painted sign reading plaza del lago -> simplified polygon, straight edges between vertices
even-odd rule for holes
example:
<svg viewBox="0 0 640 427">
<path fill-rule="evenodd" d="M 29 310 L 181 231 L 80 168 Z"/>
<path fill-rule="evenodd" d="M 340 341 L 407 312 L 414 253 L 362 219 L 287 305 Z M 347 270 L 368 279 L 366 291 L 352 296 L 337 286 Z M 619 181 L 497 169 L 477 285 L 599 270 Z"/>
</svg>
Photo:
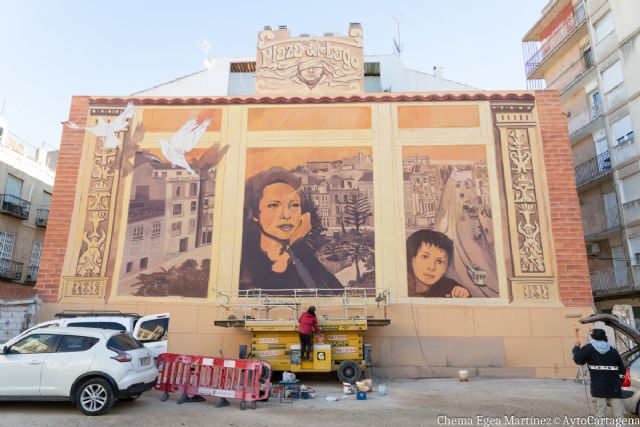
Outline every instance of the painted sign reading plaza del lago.
<svg viewBox="0 0 640 427">
<path fill-rule="evenodd" d="M 364 78 L 380 71 L 380 64 L 364 63 L 362 26 L 352 23 L 345 36 L 291 36 L 287 28 L 266 28 L 258 34 L 256 62 L 231 65 L 255 73 L 255 90 L 251 96 L 188 96 L 74 97 L 61 145 L 60 163 L 74 167 L 59 170 L 37 289 L 43 301 L 42 320 L 66 308 L 171 313 L 170 345 L 182 353 L 237 355 L 239 345 L 252 345 L 251 334 L 217 326 L 213 322 L 266 317 L 273 321 L 294 322 L 295 313 L 309 304 L 317 305 L 322 325 L 344 338 L 331 343 L 333 359 L 346 358 L 344 347 L 362 355 L 363 343 L 372 344 L 376 370 L 394 376 L 434 376 L 454 374 L 461 366 L 477 375 L 574 376 L 574 367 L 565 350 L 574 330 L 567 313 L 589 313 L 592 304 L 566 127 L 555 93 L 543 91 L 398 93 L 365 93 Z M 366 323 L 384 317 L 389 326 L 370 329 L 354 341 L 330 319 Z M 289 356 L 288 345 L 268 337 L 257 352 L 273 362 Z M 365 311 L 352 312 L 356 298 Z M 522 348 L 537 348 L 535 357 Z"/>
</svg>

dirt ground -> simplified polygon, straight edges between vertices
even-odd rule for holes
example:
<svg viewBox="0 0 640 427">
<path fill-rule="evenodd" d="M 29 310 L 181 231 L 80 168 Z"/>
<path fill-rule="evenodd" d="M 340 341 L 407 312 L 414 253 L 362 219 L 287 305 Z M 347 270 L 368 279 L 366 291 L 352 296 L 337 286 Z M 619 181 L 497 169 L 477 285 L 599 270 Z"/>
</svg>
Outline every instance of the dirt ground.
<svg viewBox="0 0 640 427">
<path fill-rule="evenodd" d="M 100 417 L 86 417 L 69 403 L 0 402 L 0 426 L 66 426 L 151 426 L 155 427 L 174 426 L 366 426 L 412 426 L 453 425 L 451 420 L 456 417 L 473 417 L 473 425 L 481 425 L 476 416 L 497 417 L 502 425 L 506 425 L 504 417 L 512 415 L 519 417 L 584 417 L 588 416 L 584 385 L 570 380 L 498 379 L 473 378 L 467 383 L 459 383 L 457 379 L 381 380 L 373 385 L 386 384 L 387 394 L 383 396 L 370 392 L 365 400 L 358 401 L 354 395 L 338 401 L 326 401 L 327 396 L 344 397 L 341 384 L 332 378 L 303 378 L 303 383 L 317 389 L 317 395 L 314 399 L 297 400 L 292 404 L 279 402 L 278 398 L 272 398 L 267 402 L 259 402 L 256 409 L 240 410 L 238 401 L 232 401 L 229 407 L 215 408 L 216 399 L 209 399 L 205 402 L 177 404 L 178 395 L 172 395 L 169 401 L 161 403 L 159 392 L 149 391 L 134 402 L 118 402 L 109 413 Z"/>
</svg>

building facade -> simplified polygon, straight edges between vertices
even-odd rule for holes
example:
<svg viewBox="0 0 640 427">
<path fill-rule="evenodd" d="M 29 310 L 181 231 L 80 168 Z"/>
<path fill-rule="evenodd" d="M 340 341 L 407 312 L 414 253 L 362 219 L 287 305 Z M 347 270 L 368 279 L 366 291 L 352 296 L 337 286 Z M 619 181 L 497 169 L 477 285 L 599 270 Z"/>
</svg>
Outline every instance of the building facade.
<svg viewBox="0 0 640 427">
<path fill-rule="evenodd" d="M 632 1 L 616 0 L 555 1 L 549 3 L 542 12 L 542 16 L 523 39 L 527 77 L 531 86 L 544 85 L 559 92 L 563 112 L 567 117 L 577 188 L 579 195 L 594 299 L 599 310 L 610 311 L 614 304 L 623 303 L 632 304 L 637 319 L 640 314 L 640 152 L 633 131 L 640 126 L 640 45 L 638 37 L 640 30 L 640 4 Z"/>
<path fill-rule="evenodd" d="M 47 225 L 55 175 L 55 171 L 49 167 L 47 152 L 21 144 L 9 136 L 8 128 L 4 121 L 0 121 L 0 188 L 2 192 L 0 196 L 0 280 L 32 285 L 37 281 L 40 259 Z"/>
<path fill-rule="evenodd" d="M 372 344 L 376 371 L 385 376 L 420 377 L 453 375 L 462 367 L 482 376 L 575 377 L 575 368 L 570 355 L 575 318 L 591 313 L 592 299 L 567 132 L 557 95 L 548 91 L 367 93 L 367 65 L 361 53 L 362 29 L 352 25 L 347 37 L 280 37 L 265 28 L 258 58 L 267 58 L 256 73 L 256 89 L 275 92 L 265 96 L 171 96 L 172 90 L 196 86 L 187 78 L 159 93 L 121 97 L 73 97 L 69 120 L 85 124 L 108 114 L 119 114 L 131 101 L 135 110 L 116 148 L 105 147 L 103 139 L 81 129 L 64 128 L 59 163 L 73 166 L 58 173 L 57 180 L 75 185 L 56 187 L 52 207 L 57 212 L 47 234 L 38 292 L 43 301 L 41 321 L 61 310 L 75 308 L 171 313 L 171 352 L 234 355 L 252 339 L 250 333 L 215 326 L 213 321 L 269 314 L 274 321 L 296 319 L 290 307 L 257 306 L 253 298 L 261 292 L 274 292 L 280 302 L 294 295 L 325 291 L 316 298 L 320 315 L 353 319 L 346 299 L 336 308 L 336 296 L 354 290 L 363 297 L 370 317 L 390 319 L 390 325 L 366 330 L 365 342 Z M 204 214 L 212 213 L 210 244 L 197 243 Z M 186 128 L 203 132 L 188 145 L 180 138 Z M 281 356 L 287 349 L 277 344 L 261 357 Z M 215 177 L 207 188 L 202 183 L 203 169 Z M 348 351 L 333 336 L 336 355 Z M 336 87 L 345 86 L 346 97 L 335 96 Z M 233 312 L 234 304 L 244 304 L 245 312 Z M 207 211 L 199 204 L 211 197 Z M 149 248 L 152 238 L 158 238 L 156 249 Z M 337 65 L 350 69 L 340 74 Z"/>
</svg>

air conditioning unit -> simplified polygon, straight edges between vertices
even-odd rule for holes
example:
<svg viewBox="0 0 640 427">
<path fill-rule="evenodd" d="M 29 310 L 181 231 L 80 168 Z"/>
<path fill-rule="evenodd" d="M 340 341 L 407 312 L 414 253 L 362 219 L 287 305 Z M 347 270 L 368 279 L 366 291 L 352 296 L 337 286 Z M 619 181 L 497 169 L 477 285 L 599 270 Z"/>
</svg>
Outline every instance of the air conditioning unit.
<svg viewBox="0 0 640 427">
<path fill-rule="evenodd" d="M 600 247 L 598 243 L 590 243 L 586 244 L 586 252 L 588 256 L 596 255 L 600 253 Z"/>
</svg>

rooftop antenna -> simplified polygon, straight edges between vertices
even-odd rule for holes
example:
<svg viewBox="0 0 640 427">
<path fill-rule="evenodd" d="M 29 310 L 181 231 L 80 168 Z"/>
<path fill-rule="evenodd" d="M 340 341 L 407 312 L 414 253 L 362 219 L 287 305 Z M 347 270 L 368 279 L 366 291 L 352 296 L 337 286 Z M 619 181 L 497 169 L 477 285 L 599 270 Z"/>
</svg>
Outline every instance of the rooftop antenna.
<svg viewBox="0 0 640 427">
<path fill-rule="evenodd" d="M 394 44 L 394 54 L 400 57 L 403 50 L 403 47 L 401 42 L 400 33 L 400 26 L 402 19 L 402 13 L 393 16 L 393 19 L 396 24 L 396 36 L 393 40 Z"/>
<path fill-rule="evenodd" d="M 211 45 L 209 41 L 205 39 L 203 39 L 198 46 L 198 47 L 206 56 L 205 60 L 203 62 L 204 66 L 208 69 L 210 69 L 211 68 L 213 64 L 213 60 L 211 56 Z"/>
</svg>

